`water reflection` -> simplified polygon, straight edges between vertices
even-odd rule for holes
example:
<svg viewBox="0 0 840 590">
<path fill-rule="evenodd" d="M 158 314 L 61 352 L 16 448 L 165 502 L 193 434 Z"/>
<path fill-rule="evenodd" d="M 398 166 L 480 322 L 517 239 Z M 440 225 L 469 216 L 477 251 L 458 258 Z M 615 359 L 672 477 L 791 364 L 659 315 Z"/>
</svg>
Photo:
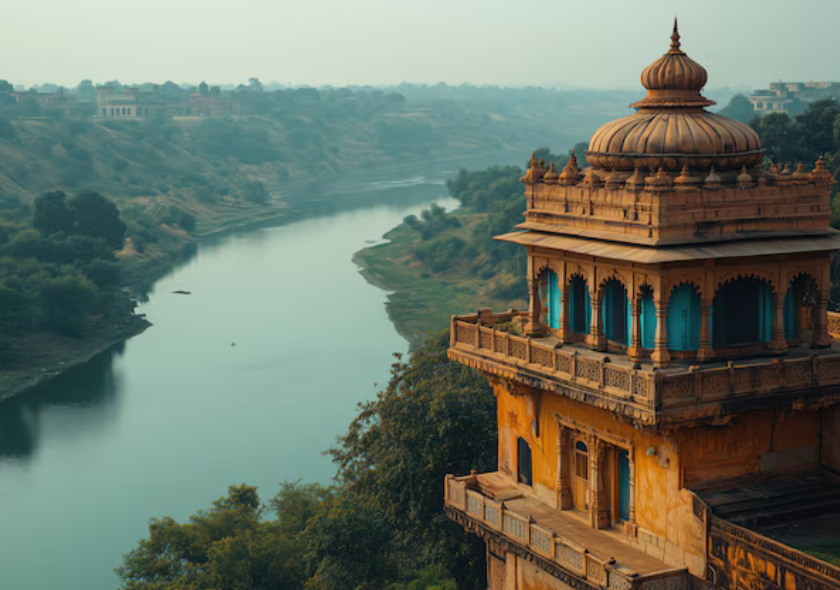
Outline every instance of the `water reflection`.
<svg viewBox="0 0 840 590">
<path fill-rule="evenodd" d="M 49 410 L 60 409 L 66 412 L 80 412 L 84 414 L 81 420 L 65 420 L 63 429 L 52 429 L 51 434 L 69 438 L 79 431 L 90 433 L 91 422 L 104 427 L 103 420 L 112 419 L 116 412 L 118 398 L 121 388 L 121 378 L 114 368 L 114 360 L 123 353 L 125 344 L 121 343 L 95 357 L 88 362 L 65 373 L 25 394 L 0 403 L 0 461 L 29 459 L 37 450 L 42 433 L 41 424 L 44 413 Z"/>
</svg>

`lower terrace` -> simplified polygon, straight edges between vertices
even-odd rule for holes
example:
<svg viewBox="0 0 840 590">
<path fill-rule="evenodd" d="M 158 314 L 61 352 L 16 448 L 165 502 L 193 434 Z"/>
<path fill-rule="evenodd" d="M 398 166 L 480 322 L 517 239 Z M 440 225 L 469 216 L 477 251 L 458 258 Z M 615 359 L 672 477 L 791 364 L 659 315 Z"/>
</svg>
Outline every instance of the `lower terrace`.
<svg viewBox="0 0 840 590">
<path fill-rule="evenodd" d="M 593 529 L 585 520 L 568 513 L 554 509 L 534 498 L 524 496 L 511 479 L 502 473 L 488 473 L 463 477 L 448 476 L 445 480 L 445 508 L 449 517 L 480 536 L 503 545 L 505 550 L 539 563 L 540 567 L 573 587 L 609 588 L 615 590 L 653 590 L 658 589 L 687 590 L 690 586 L 687 569 L 673 568 L 661 560 L 631 546 L 622 540 L 622 532 Z"/>
<path fill-rule="evenodd" d="M 784 406 L 793 403 L 823 402 L 840 396 L 840 344 L 835 343 L 824 349 L 814 349 L 804 346 L 786 349 L 784 354 L 766 354 L 737 361 L 699 363 L 690 360 L 673 362 L 666 368 L 656 368 L 650 361 L 632 362 L 625 354 L 593 351 L 580 343 L 562 344 L 556 336 L 519 336 L 510 331 L 511 325 L 528 317 L 527 312 L 510 311 L 502 314 L 493 314 L 484 310 L 479 314 L 452 317 L 451 324 L 449 358 L 480 370 L 486 374 L 558 394 L 619 413 L 642 425 L 677 423 L 717 417 L 743 410 Z M 830 313 L 828 325 L 832 335 L 840 331 L 840 314 Z"/>
<path fill-rule="evenodd" d="M 754 582 L 761 581 L 762 587 L 777 587 L 795 589 L 824 590 L 840 588 L 840 477 L 828 471 L 779 475 L 762 474 L 718 481 L 691 488 L 711 512 L 709 531 L 709 566 L 716 586 L 755 587 Z"/>
</svg>

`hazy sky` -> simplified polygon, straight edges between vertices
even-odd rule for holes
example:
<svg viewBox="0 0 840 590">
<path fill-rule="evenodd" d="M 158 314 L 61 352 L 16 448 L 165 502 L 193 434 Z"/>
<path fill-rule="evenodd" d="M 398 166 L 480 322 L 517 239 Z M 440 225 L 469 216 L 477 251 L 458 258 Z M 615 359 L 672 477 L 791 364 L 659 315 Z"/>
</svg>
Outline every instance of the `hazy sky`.
<svg viewBox="0 0 840 590">
<path fill-rule="evenodd" d="M 667 50 L 672 20 L 677 13 L 685 51 L 710 71 L 709 86 L 735 85 L 762 86 L 772 80 L 840 80 L 840 50 L 836 41 L 840 19 L 840 0 L 810 0 L 796 4 L 785 0 L 428 0 L 34 0 L 3 3 L 3 34 L 0 38 L 0 77 L 17 84 L 53 82 L 72 86 L 85 77 L 100 83 L 115 78 L 125 83 L 152 81 L 239 83 L 252 77 L 289 84 L 389 84 L 403 81 L 519 85 L 544 85 L 637 88 L 640 71 Z"/>
</svg>

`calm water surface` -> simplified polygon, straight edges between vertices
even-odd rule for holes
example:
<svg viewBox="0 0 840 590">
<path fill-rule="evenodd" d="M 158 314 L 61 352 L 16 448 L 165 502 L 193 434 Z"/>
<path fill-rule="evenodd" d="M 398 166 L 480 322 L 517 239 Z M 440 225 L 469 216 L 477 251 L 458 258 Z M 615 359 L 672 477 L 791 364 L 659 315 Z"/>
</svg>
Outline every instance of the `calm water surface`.
<svg viewBox="0 0 840 590">
<path fill-rule="evenodd" d="M 119 583 L 112 570 L 147 531 L 148 518 L 170 515 L 180 521 L 225 493 L 228 485 L 243 482 L 259 486 L 264 499 L 273 495 L 284 480 L 329 481 L 335 469 L 322 453 L 349 424 L 358 401 L 370 398 L 387 378 L 392 353 L 408 349 L 384 313 L 385 293 L 365 282 L 351 260 L 353 253 L 377 240 L 404 217 L 437 202 L 451 208 L 457 203 L 445 197 L 443 174 L 400 178 L 393 170 L 390 177 L 329 185 L 319 206 L 298 222 L 237 235 L 201 246 L 192 258 L 154 285 L 141 309 L 155 325 L 139 336 L 32 393 L 0 405 L 0 590 L 113 590 Z M 343 210 L 335 204 L 352 193 L 365 193 L 367 200 L 355 209 Z M 172 294 L 177 289 L 192 291 L 191 295 Z"/>
</svg>

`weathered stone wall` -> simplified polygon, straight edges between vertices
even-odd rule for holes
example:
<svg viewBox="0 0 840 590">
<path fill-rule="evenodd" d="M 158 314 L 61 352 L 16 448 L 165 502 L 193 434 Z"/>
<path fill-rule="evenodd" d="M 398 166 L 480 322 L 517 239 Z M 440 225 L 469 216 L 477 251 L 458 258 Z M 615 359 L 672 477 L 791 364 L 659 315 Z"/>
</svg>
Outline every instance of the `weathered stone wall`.
<svg viewBox="0 0 840 590">
<path fill-rule="evenodd" d="M 683 471 L 683 485 L 688 486 L 702 482 L 764 472 L 777 473 L 815 468 L 817 464 L 817 451 L 819 431 L 819 415 L 816 410 L 802 411 L 765 411 L 739 415 L 725 426 L 680 429 L 674 433 L 680 453 L 681 467 Z"/>
</svg>

